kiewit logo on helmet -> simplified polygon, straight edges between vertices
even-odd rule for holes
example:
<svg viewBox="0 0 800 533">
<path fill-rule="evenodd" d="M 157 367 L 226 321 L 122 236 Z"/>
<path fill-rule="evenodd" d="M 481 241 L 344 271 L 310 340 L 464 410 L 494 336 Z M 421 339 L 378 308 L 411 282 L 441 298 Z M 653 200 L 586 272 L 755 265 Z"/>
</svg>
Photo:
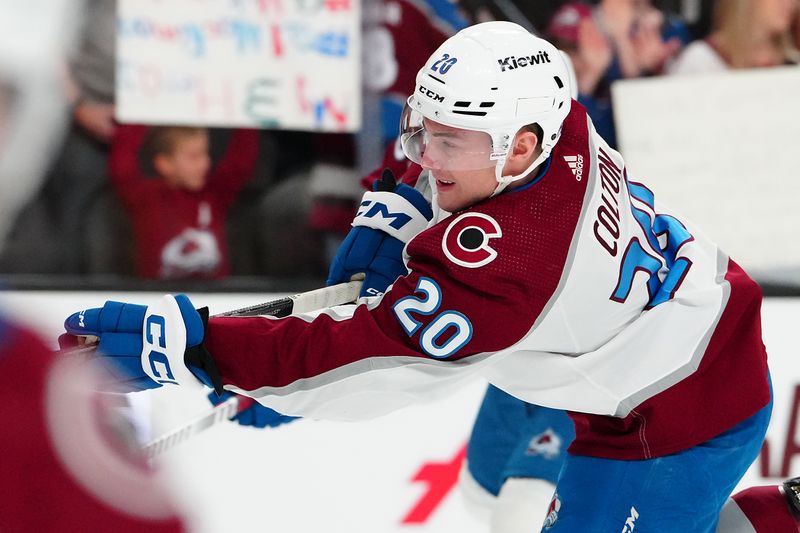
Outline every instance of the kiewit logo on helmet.
<svg viewBox="0 0 800 533">
<path fill-rule="evenodd" d="M 529 56 L 519 56 L 521 57 L 511 56 L 497 60 L 501 68 L 501 72 L 505 72 L 507 70 L 512 70 L 529 66 L 537 65 L 541 63 L 550 63 L 551 60 L 547 51 L 540 51 Z"/>
</svg>

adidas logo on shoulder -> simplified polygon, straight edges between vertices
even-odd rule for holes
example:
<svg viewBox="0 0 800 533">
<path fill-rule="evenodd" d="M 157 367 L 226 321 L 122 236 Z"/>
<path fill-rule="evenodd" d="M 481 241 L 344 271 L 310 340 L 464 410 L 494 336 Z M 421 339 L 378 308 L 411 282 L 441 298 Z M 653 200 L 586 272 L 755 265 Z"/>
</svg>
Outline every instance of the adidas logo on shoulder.
<svg viewBox="0 0 800 533">
<path fill-rule="evenodd" d="M 574 155 L 572 156 L 564 156 L 563 158 L 570 168 L 577 181 L 581 181 L 583 176 L 584 164 L 584 160 L 583 156 L 579 155 Z"/>
</svg>

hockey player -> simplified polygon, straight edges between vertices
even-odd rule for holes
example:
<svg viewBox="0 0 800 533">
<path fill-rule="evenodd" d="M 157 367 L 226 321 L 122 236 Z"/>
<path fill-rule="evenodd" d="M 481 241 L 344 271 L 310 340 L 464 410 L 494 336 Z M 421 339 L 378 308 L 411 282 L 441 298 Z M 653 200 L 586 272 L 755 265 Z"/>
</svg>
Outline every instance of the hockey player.
<svg viewBox="0 0 800 533">
<path fill-rule="evenodd" d="M 469 27 L 444 43 L 421 69 L 403 117 L 403 152 L 427 172 L 434 208 L 420 195 L 384 191 L 366 195 L 354 224 L 376 228 L 406 244 L 407 272 L 384 294 L 361 306 L 331 309 L 317 317 L 207 319 L 184 295 L 170 296 L 149 307 L 114 302 L 69 316 L 65 326 L 73 335 L 98 335 L 111 386 L 127 391 L 177 385 L 200 387 L 200 383 L 246 395 L 285 414 L 344 420 L 362 419 L 389 412 L 416 400 L 444 395 L 478 372 L 496 386 L 527 402 L 570 411 L 577 432 L 559 476 L 544 529 L 556 531 L 715 531 L 720 509 L 760 448 L 771 412 L 771 391 L 760 327 L 760 292 L 756 284 L 697 229 L 666 213 L 645 186 L 629 178 L 622 158 L 597 136 L 583 109 L 569 98 L 566 69 L 556 49 L 513 24 L 494 22 Z"/>
<path fill-rule="evenodd" d="M 574 428 L 566 412 L 534 405 L 518 399 L 490 384 L 484 396 L 468 442 L 466 458 L 459 477 L 461 491 L 470 510 L 476 517 L 489 523 L 492 533 L 507 533 L 537 529 L 544 520 L 567 447 L 574 438 Z M 327 280 L 328 285 L 345 282 L 357 274 L 365 274 L 362 296 L 382 294 L 393 281 L 407 272 L 402 256 L 404 243 L 371 226 L 355 226 L 342 245 L 332 263 Z M 363 179 L 362 184 L 369 190 L 394 190 L 401 195 L 416 194 L 405 186 L 415 186 L 422 173 L 420 188 L 425 191 L 425 199 L 431 204 L 430 188 L 425 186 L 427 175 L 419 165 L 405 158 L 398 138 L 396 144 L 387 148 L 381 166 Z M 282 420 L 271 410 L 257 403 L 235 418 L 242 425 L 260 425 Z M 568 70 L 572 98 L 577 98 L 577 84 L 569 56 L 563 54 Z M 393 174 L 400 177 L 401 186 Z"/>
</svg>

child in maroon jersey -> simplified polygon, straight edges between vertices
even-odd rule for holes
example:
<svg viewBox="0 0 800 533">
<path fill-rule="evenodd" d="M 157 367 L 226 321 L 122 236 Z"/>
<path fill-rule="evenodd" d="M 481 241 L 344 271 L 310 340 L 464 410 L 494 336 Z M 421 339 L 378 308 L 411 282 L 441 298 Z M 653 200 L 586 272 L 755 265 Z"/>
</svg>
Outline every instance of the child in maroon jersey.
<svg viewBox="0 0 800 533">
<path fill-rule="evenodd" d="M 258 153 L 258 138 L 255 130 L 235 130 L 220 163 L 212 168 L 209 153 L 208 131 L 203 128 L 177 127 L 154 127 L 127 125 L 118 128 L 112 143 L 110 173 L 117 192 L 132 218 L 137 254 L 137 274 L 142 277 L 164 279 L 187 278 L 222 278 L 230 273 L 228 250 L 224 227 L 226 213 L 247 181 L 251 178 Z M 146 176 L 139 163 L 139 154 L 142 148 L 146 148 L 156 175 L 156 179 Z"/>
</svg>

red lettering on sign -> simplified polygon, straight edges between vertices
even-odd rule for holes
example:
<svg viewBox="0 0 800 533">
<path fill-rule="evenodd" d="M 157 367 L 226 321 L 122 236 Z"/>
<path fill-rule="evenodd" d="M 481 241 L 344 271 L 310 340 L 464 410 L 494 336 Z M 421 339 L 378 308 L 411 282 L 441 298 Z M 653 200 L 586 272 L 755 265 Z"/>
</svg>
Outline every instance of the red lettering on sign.
<svg viewBox="0 0 800 533">
<path fill-rule="evenodd" d="M 413 477 L 412 481 L 427 483 L 428 487 L 426 492 L 403 519 L 401 524 L 420 524 L 426 522 L 457 482 L 462 463 L 466 454 L 466 443 L 449 462 L 443 463 L 432 462 L 424 464 Z"/>
<path fill-rule="evenodd" d="M 306 113 L 310 111 L 310 103 L 306 97 L 305 90 L 305 81 L 304 77 L 300 76 L 296 78 L 296 89 L 295 93 L 297 97 L 300 108 L 303 113 Z"/>
<path fill-rule="evenodd" d="M 324 106 L 326 110 L 329 114 L 334 120 L 337 124 L 342 125 L 346 124 L 347 116 L 345 112 L 337 110 L 332 101 L 331 98 L 326 98 L 324 101 Z"/>
<path fill-rule="evenodd" d="M 259 0 L 259 10 L 262 14 L 270 11 L 271 10 L 278 11 L 282 11 L 281 0 Z"/>
<path fill-rule="evenodd" d="M 274 25 L 274 23 L 271 27 L 271 32 L 273 48 L 273 51 L 276 57 L 281 57 L 283 54 L 283 47 L 280 26 Z"/>
<path fill-rule="evenodd" d="M 350 4 L 350 0 L 325 0 L 325 6 L 327 10 L 333 11 L 350 10 L 351 6 Z"/>
</svg>

